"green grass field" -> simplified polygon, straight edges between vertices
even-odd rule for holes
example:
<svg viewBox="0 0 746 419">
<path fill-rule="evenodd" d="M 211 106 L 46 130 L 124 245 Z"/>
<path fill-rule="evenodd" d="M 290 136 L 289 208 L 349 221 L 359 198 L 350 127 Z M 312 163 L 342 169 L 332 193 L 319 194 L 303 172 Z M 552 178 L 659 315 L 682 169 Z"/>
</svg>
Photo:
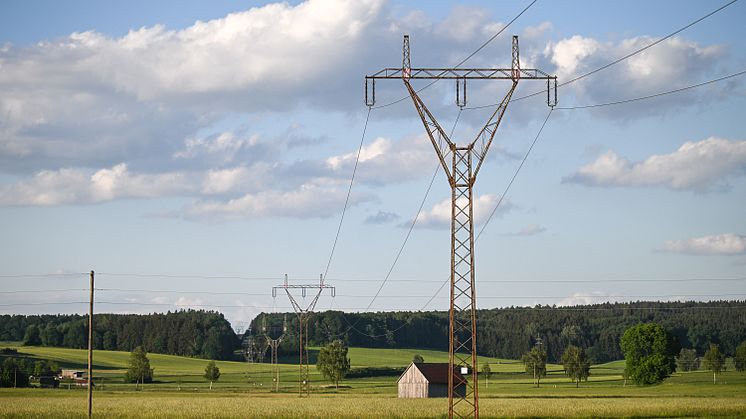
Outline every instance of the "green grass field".
<svg viewBox="0 0 746 419">
<path fill-rule="evenodd" d="M 299 398 L 297 394 L 298 365 L 281 364 L 280 393 L 273 392 L 273 374 L 270 365 L 217 361 L 222 374 L 212 391 L 202 376 L 207 360 L 156 354 L 149 354 L 156 381 L 135 392 L 134 385 L 122 383 L 129 353 L 97 350 L 94 355 L 95 377 L 99 377 L 94 394 L 94 414 L 103 417 L 372 417 L 443 417 L 447 407 L 447 399 L 397 399 L 396 377 L 371 377 L 344 380 L 340 389 L 334 389 L 318 375 L 314 366 L 310 366 L 312 389 L 311 398 Z M 549 374 L 536 389 L 518 361 L 480 358 L 480 365 L 489 361 L 493 374 L 488 382 L 480 378 L 480 415 L 486 417 L 746 417 L 746 374 L 730 370 L 720 375 L 718 384 L 712 384 L 712 374 L 704 371 L 676 374 L 660 385 L 643 387 L 625 384 L 622 377 L 623 361 L 593 366 L 591 378 L 578 388 L 565 377 L 559 365 L 548 365 Z M 0 417 L 82 417 L 86 411 L 86 391 L 80 388 L 50 390 L 32 388 L 28 389 L 0 389 Z M 349 348 L 352 367 L 405 367 L 416 353 L 422 355 L 426 362 L 447 362 L 447 353 L 438 351 Z M 0 343 L 1 347 L 16 346 L 23 355 L 56 360 L 61 366 L 84 369 L 87 351 L 61 348 L 27 347 Z"/>
</svg>

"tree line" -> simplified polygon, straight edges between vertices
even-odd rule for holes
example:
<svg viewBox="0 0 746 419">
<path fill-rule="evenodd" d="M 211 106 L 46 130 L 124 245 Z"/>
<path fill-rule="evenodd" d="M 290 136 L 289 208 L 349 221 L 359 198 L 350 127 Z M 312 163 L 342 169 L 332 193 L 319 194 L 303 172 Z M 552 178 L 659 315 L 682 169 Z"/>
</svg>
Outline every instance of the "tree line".
<svg viewBox="0 0 746 419">
<path fill-rule="evenodd" d="M 654 322 L 661 325 L 672 337 L 679 348 L 690 348 L 702 356 L 709 348 L 710 343 L 718 344 L 721 351 L 730 356 L 734 354 L 737 346 L 746 338 L 746 309 L 743 301 L 717 301 L 713 302 L 650 302 L 612 303 L 567 307 L 544 306 L 503 308 L 479 310 L 477 314 L 477 351 L 481 355 L 518 360 L 540 340 L 550 362 L 560 363 L 564 349 L 570 345 L 582 348 L 594 364 L 625 358 L 620 343 L 625 330 L 636 324 Z M 222 314 L 214 311 L 194 310 L 139 315 L 95 314 L 93 345 L 95 349 L 131 351 L 139 346 L 150 352 L 223 360 L 234 359 L 234 352 L 241 349 L 241 341 Z M 323 346 L 339 338 L 348 346 L 360 347 L 448 349 L 448 313 L 443 311 L 409 312 L 345 313 L 337 310 L 312 314 L 309 325 L 309 343 L 314 346 Z M 82 349 L 87 347 L 87 326 L 86 315 L 0 315 L 0 341 L 22 341 L 30 345 L 57 346 Z M 297 356 L 298 346 L 297 336 L 298 318 L 292 313 L 261 313 L 252 320 L 251 327 L 258 348 L 262 348 L 262 337 L 265 332 L 275 339 L 282 332 L 283 320 L 287 316 L 287 333 L 279 349 L 281 355 Z"/>
<path fill-rule="evenodd" d="M 591 362 L 600 363 L 625 358 L 620 342 L 625 330 L 639 323 L 654 322 L 661 325 L 672 338 L 676 348 L 691 348 L 703 355 L 712 343 L 718 344 L 721 351 L 730 355 L 734 354 L 737 346 L 746 338 L 746 309 L 743 301 L 717 301 L 713 302 L 649 302 L 611 303 L 566 307 L 547 306 L 498 308 L 477 311 L 477 351 L 481 355 L 518 360 L 540 340 L 550 362 L 560 363 L 565 348 L 572 345 L 584 350 Z M 327 311 L 313 314 L 309 324 L 309 343 L 314 346 L 323 346 L 336 339 L 342 339 L 347 345 L 359 347 L 448 349 L 448 313 L 439 311 L 409 312 L 347 313 L 337 311 Z M 297 317 L 291 313 L 261 313 L 252 322 L 252 329 L 257 339 L 261 339 L 264 324 L 270 335 L 281 328 L 285 315 L 288 321 L 288 332 L 279 348 L 281 354 L 294 355 L 297 351 Z"/>
<path fill-rule="evenodd" d="M 140 346 L 150 352 L 212 359 L 227 360 L 234 358 L 234 351 L 240 347 L 240 343 L 230 324 L 221 313 L 213 311 L 195 310 L 182 310 L 174 312 L 146 314 L 94 314 L 93 348 L 100 350 L 110 350 L 131 351 Z M 0 341 L 22 341 L 27 345 L 33 345 L 87 349 L 87 317 L 80 315 L 59 315 L 0 315 Z"/>
</svg>

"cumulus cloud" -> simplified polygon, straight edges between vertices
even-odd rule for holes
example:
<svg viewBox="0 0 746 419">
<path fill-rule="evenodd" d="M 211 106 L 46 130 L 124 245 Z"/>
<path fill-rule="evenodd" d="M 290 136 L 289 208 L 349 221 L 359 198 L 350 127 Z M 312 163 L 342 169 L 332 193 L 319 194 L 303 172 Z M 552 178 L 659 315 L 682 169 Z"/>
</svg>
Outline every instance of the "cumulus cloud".
<svg viewBox="0 0 746 419">
<path fill-rule="evenodd" d="M 746 235 L 731 233 L 721 234 L 680 240 L 670 240 L 665 242 L 662 250 L 674 253 L 678 253 L 700 255 L 739 255 L 746 254 Z"/>
<path fill-rule="evenodd" d="M 545 232 L 547 228 L 538 224 L 531 224 L 521 229 L 514 235 L 523 236 L 531 236 L 539 234 Z"/>
<path fill-rule="evenodd" d="M 423 135 L 408 137 L 398 141 L 394 141 L 386 138 L 378 137 L 369 144 L 362 147 L 357 169 L 356 180 L 367 183 L 380 184 L 397 183 L 419 177 L 435 168 L 437 158 L 429 139 Z M 357 154 L 357 150 L 346 154 L 328 157 L 325 162 L 326 169 L 337 175 L 348 177 L 352 172 Z"/>
<path fill-rule="evenodd" d="M 606 292 L 600 291 L 593 291 L 591 292 L 575 293 L 568 297 L 562 299 L 557 305 L 560 306 L 571 306 L 595 304 L 606 301 L 612 302 L 625 300 L 622 298 L 611 296 Z"/>
<path fill-rule="evenodd" d="M 112 167 L 93 171 L 75 168 L 67 168 L 54 171 L 40 171 L 31 178 L 0 187 L 0 206 L 45 206 L 95 204 L 119 199 L 140 198 L 156 198 L 172 196 L 191 196 L 237 194 L 265 187 L 262 182 L 271 179 L 271 165 L 260 163 L 247 167 L 243 166 L 202 171 L 180 171 L 157 173 L 136 173 L 129 170 L 127 164 L 121 163 Z"/>
<path fill-rule="evenodd" d="M 270 216 L 277 217 L 310 218 L 323 218 L 331 216 L 340 211 L 346 197 L 346 191 L 331 187 L 320 186 L 312 184 L 305 184 L 296 189 L 288 191 L 281 191 L 267 190 L 256 193 L 250 193 L 243 196 L 225 201 L 217 200 L 200 200 L 187 206 L 180 215 L 188 219 L 215 221 L 226 221 L 247 219 Z M 352 193 L 350 200 L 350 206 L 373 199 L 369 194 L 361 193 Z"/>
<path fill-rule="evenodd" d="M 703 46 L 695 42 L 679 37 L 672 37 L 651 48 L 629 58 L 603 71 L 603 76 L 591 76 L 571 85 L 564 89 L 565 103 L 567 93 L 571 92 L 591 103 L 605 102 L 611 100 L 630 98 L 686 86 L 699 81 L 712 74 L 714 64 L 725 57 L 725 48 L 720 45 Z M 593 38 L 577 35 L 554 42 L 548 43 L 544 50 L 544 58 L 554 65 L 560 82 L 567 81 L 614 61 L 654 42 L 657 39 L 647 36 L 639 36 L 622 40 L 616 43 L 599 41 Z M 692 102 L 683 101 L 680 95 L 676 98 L 662 98 L 638 104 L 634 107 L 609 110 L 598 110 L 608 116 L 625 118 L 634 113 L 645 115 L 651 112 L 658 113 L 673 106 L 681 106 Z M 683 95 L 696 95 L 702 92 L 690 92 Z"/>
<path fill-rule="evenodd" d="M 727 179 L 746 174 L 746 141 L 728 140 L 716 137 L 711 137 L 702 141 L 685 143 L 677 150 L 669 154 L 652 156 L 640 162 L 632 162 L 610 151 L 601 156 L 594 162 L 582 167 L 574 174 L 564 178 L 563 182 L 577 183 L 592 186 L 664 186 L 676 190 L 689 190 L 704 192 L 716 189 L 723 189 L 728 187 Z"/>
<path fill-rule="evenodd" d="M 429 209 L 423 210 L 419 215 L 415 226 L 421 228 L 428 228 L 432 229 L 449 228 L 451 221 L 451 199 L 446 199 L 436 204 Z M 484 223 L 500 199 L 497 195 L 486 194 L 473 197 L 473 215 L 475 225 Z M 501 216 L 516 207 L 507 199 L 502 201 L 496 215 Z M 461 198 L 461 206 L 466 204 L 465 198 Z M 412 223 L 411 222 L 402 224 L 408 226 Z"/>
<path fill-rule="evenodd" d="M 129 172 L 126 164 L 120 164 L 91 173 L 81 169 L 62 169 L 55 171 L 41 171 L 29 180 L 21 181 L 15 184 L 5 186 L 0 189 L 0 206 L 46 206 L 70 204 L 93 204 L 120 198 L 148 198 L 188 193 L 192 188 L 189 175 L 181 172 L 158 174 L 134 174 Z"/>
<path fill-rule="evenodd" d="M 221 136 L 210 142 L 195 141 L 185 150 L 178 150 L 185 138 L 193 138 L 195 133 L 215 125 L 228 116 L 244 112 L 293 109 L 300 104 L 330 105 L 348 109 L 353 97 L 345 95 L 341 106 L 337 89 L 359 84 L 358 55 L 367 50 L 356 46 L 366 41 L 365 32 L 378 19 L 383 1 L 310 0 L 294 6 L 284 3 L 274 3 L 225 16 L 178 30 L 169 30 L 160 25 L 133 30 L 121 37 L 112 37 L 93 31 L 74 33 L 67 37 L 26 47 L 5 46 L 0 52 L 0 92 L 0 167 L 7 172 L 78 166 L 100 167 L 121 161 L 148 160 L 156 156 L 178 155 L 188 158 L 197 147 L 221 154 L 234 152 L 241 144 Z M 328 80 L 332 75 L 343 84 L 319 90 L 318 80 Z"/>
<path fill-rule="evenodd" d="M 370 224 L 383 224 L 393 222 L 400 218 L 398 214 L 391 212 L 382 211 L 378 211 L 378 213 L 374 215 L 369 216 L 365 219 L 365 223 Z"/>
</svg>

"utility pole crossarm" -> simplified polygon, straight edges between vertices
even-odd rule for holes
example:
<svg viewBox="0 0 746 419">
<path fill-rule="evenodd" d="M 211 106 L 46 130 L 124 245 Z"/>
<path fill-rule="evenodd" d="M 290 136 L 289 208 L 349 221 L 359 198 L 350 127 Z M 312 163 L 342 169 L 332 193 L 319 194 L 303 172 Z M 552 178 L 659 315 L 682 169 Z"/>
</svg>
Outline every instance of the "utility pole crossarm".
<svg viewBox="0 0 746 419">
<path fill-rule="evenodd" d="M 411 68 L 408 79 L 427 79 L 431 80 L 440 79 L 495 80 L 514 80 L 513 68 L 472 68 L 468 69 L 454 68 Z M 368 80 L 381 79 L 400 79 L 404 77 L 403 68 L 385 68 L 371 75 L 364 77 Z M 556 80 L 557 76 L 552 76 L 538 69 L 520 69 L 519 79 L 545 79 Z"/>
</svg>

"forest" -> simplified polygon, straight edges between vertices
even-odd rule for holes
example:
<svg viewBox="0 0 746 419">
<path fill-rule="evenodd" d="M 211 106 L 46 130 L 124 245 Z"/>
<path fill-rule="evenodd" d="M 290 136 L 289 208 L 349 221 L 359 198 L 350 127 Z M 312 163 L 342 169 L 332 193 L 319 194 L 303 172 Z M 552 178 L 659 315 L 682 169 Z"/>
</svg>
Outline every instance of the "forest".
<svg viewBox="0 0 746 419">
<path fill-rule="evenodd" d="M 717 343 L 725 354 L 732 355 L 739 344 L 746 339 L 746 301 L 716 301 L 712 302 L 651 302 L 611 303 L 566 307 L 545 306 L 500 308 L 479 310 L 477 314 L 477 337 L 478 353 L 482 355 L 519 360 L 540 338 L 551 362 L 558 362 L 565 347 L 571 344 L 584 348 L 594 363 L 623 359 L 619 340 L 626 329 L 638 323 L 653 322 L 661 324 L 681 348 L 694 348 L 701 356 L 711 343 Z M 243 335 L 238 337 L 220 312 L 197 310 L 182 310 L 174 312 L 147 314 L 99 314 L 94 316 L 94 349 L 130 351 L 140 345 L 150 352 L 223 360 L 237 359 Z M 345 313 L 338 311 L 327 311 L 312 314 L 309 325 L 309 345 L 322 346 L 335 339 L 343 339 L 350 347 L 448 349 L 448 314 L 442 311 L 409 312 Z M 0 315 L 0 341 L 21 341 L 33 345 L 85 348 L 87 344 L 87 317 L 79 315 Z M 263 342 L 265 334 L 275 339 L 282 333 L 283 321 L 287 318 L 287 332 L 280 347 L 280 354 L 297 355 L 297 317 L 292 313 L 261 313 L 252 320 L 250 329 L 254 335 L 255 347 L 266 349 Z"/>
<path fill-rule="evenodd" d="M 595 364 L 624 358 L 620 344 L 621 335 L 628 328 L 639 323 L 654 322 L 661 324 L 674 338 L 678 348 L 695 348 L 700 356 L 707 350 L 709 343 L 717 343 L 726 354 L 733 354 L 737 346 L 746 339 L 746 306 L 743 301 L 718 301 L 714 302 L 653 302 L 609 303 L 568 307 L 545 306 L 500 308 L 477 311 L 477 352 L 482 355 L 519 360 L 540 338 L 551 362 L 559 362 L 564 349 L 570 344 L 584 348 Z M 448 349 L 448 313 L 443 311 L 408 312 L 345 313 L 334 310 L 313 314 L 309 324 L 309 344 L 320 345 L 340 337 L 351 346 L 367 347 Z M 262 313 L 252 321 L 252 330 L 261 332 L 265 324 L 268 334 L 275 339 L 281 328 L 285 313 L 268 314 Z M 288 333 L 280 348 L 282 353 L 293 354 L 297 349 L 297 317 L 287 313 Z"/>
<path fill-rule="evenodd" d="M 223 360 L 235 359 L 234 350 L 240 347 L 240 343 L 230 324 L 221 313 L 201 310 L 183 310 L 174 312 L 146 314 L 94 314 L 93 349 L 129 351 L 141 345 L 149 352 Z M 87 348 L 87 316 L 79 315 L 0 315 L 0 341 L 23 341 L 25 344 L 74 348 Z"/>
</svg>

